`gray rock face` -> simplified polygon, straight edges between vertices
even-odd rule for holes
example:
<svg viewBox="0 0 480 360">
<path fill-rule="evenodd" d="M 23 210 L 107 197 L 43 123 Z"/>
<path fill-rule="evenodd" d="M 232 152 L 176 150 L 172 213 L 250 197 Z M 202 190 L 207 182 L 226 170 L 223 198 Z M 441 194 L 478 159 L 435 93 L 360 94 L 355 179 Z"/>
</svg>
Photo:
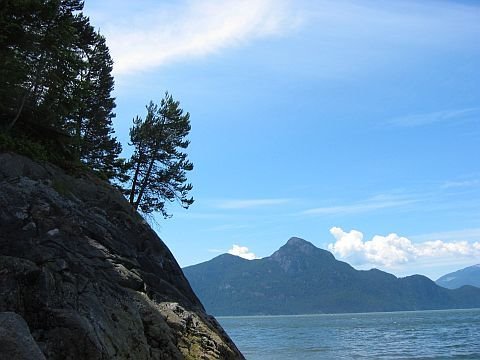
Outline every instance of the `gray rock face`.
<svg viewBox="0 0 480 360">
<path fill-rule="evenodd" d="M 45 360 L 44 356 L 33 338 L 27 325 L 23 318 L 17 314 L 12 312 L 0 313 L 0 354 L 4 359 L 15 360 Z"/>
<path fill-rule="evenodd" d="M 77 177 L 70 176 L 54 166 L 38 164 L 21 156 L 5 153 L 0 155 L 0 312 L 10 311 L 21 315 L 25 320 L 36 343 L 47 359 L 244 359 L 213 317 L 207 315 L 168 248 L 142 219 L 134 212 L 119 192 L 96 178 L 87 174 Z"/>
</svg>

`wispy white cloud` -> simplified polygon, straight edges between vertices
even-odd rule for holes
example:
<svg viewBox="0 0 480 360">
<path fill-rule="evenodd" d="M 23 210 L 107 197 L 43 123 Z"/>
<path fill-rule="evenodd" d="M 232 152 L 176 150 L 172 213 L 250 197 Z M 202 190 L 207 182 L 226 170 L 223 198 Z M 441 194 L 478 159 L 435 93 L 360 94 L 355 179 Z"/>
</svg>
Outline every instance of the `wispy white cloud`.
<svg viewBox="0 0 480 360">
<path fill-rule="evenodd" d="M 370 73 L 374 74 L 386 69 L 406 69 L 414 61 L 419 61 L 432 51 L 453 51 L 470 46 L 480 34 L 480 23 L 478 19 L 480 9 L 478 5 L 463 5 L 453 1 L 445 1 L 441 2 L 428 0 L 422 1 L 407 0 L 397 1 L 345 0 L 331 1 L 327 0 L 299 1 L 300 6 L 307 8 L 309 13 L 308 28 L 314 36 L 312 40 L 311 56 L 314 60 L 312 67 L 306 66 L 312 76 L 331 77 L 342 77 Z"/>
<path fill-rule="evenodd" d="M 419 201 L 420 200 L 408 198 L 388 195 L 379 195 L 366 200 L 349 204 L 313 208 L 305 210 L 300 214 L 305 215 L 328 215 L 351 214 L 369 212 L 382 209 L 405 206 Z"/>
<path fill-rule="evenodd" d="M 258 258 L 253 252 L 249 251 L 249 248 L 247 247 L 234 244 L 230 250 L 228 250 L 228 253 L 232 255 L 238 256 L 245 259 L 249 260 L 253 260 Z"/>
<path fill-rule="evenodd" d="M 391 67 L 399 63 L 405 65 L 405 58 L 433 49 L 450 49 L 469 46 L 477 40 L 480 33 L 479 19 L 480 7 L 462 5 L 455 2 L 411 1 L 384 2 L 365 0 L 312 1 L 304 0 L 201 0 L 181 0 L 174 2 L 158 2 L 151 0 L 125 1 L 104 0 L 97 2 L 87 2 L 86 11 L 106 36 L 115 63 L 114 70 L 116 74 L 134 73 L 177 62 L 196 60 L 207 55 L 214 54 L 224 49 L 238 46 L 256 39 L 285 34 L 300 28 L 305 30 L 304 37 L 308 44 L 309 56 L 296 57 L 291 61 L 308 72 L 309 76 L 335 76 L 348 75 L 353 71 L 378 70 L 379 65 Z"/>
<path fill-rule="evenodd" d="M 354 230 L 347 232 L 338 227 L 334 227 L 329 230 L 335 238 L 335 242 L 328 245 L 329 250 L 341 258 L 350 261 L 355 264 L 370 264 L 389 268 L 399 265 L 427 258 L 443 259 L 459 257 L 475 259 L 473 258 L 480 256 L 480 242 L 471 242 L 464 240 L 449 241 L 437 240 L 431 240 L 420 243 L 414 243 L 408 238 L 392 233 L 385 236 L 381 235 L 376 235 L 370 240 L 364 241 L 363 235 L 360 231 Z"/>
<path fill-rule="evenodd" d="M 228 215 L 224 213 L 216 212 L 201 212 L 192 211 L 188 212 L 179 212 L 179 213 L 175 215 L 175 217 L 180 218 L 196 219 L 215 220 L 219 220 L 226 221 L 224 220 L 228 218 Z"/>
<path fill-rule="evenodd" d="M 462 122 L 472 120 L 480 122 L 480 108 L 467 108 L 465 109 L 459 109 L 440 111 L 418 114 L 412 114 L 390 120 L 387 123 L 392 126 L 407 127 L 415 127 L 428 125 L 437 123 L 456 122 Z"/>
<path fill-rule="evenodd" d="M 415 235 L 409 236 L 412 240 L 420 242 L 423 241 L 427 241 L 433 239 L 439 239 L 443 241 L 464 241 L 466 240 L 471 241 L 480 242 L 480 228 L 468 228 L 470 229 L 465 229 L 450 231 L 439 232 L 424 234 Z"/>
<path fill-rule="evenodd" d="M 301 16 L 292 9 L 291 0 L 205 0 L 201 1 L 187 0 L 174 5 L 162 3 L 146 5 L 148 13 L 132 11 L 130 15 L 123 13 L 127 18 L 122 21 L 113 18 L 113 24 L 105 23 L 106 27 L 102 30 L 106 34 L 114 63 L 115 74 L 132 73 L 141 70 L 145 70 L 171 63 L 200 57 L 214 53 L 224 48 L 237 46 L 254 39 L 282 34 L 296 28 L 301 22 Z"/>
<path fill-rule="evenodd" d="M 471 179 L 473 180 L 453 181 L 448 181 L 444 183 L 444 184 L 440 187 L 444 189 L 459 188 L 472 187 L 479 186 L 480 184 L 480 180 L 478 179 Z"/>
<path fill-rule="evenodd" d="M 242 209 L 263 207 L 283 205 L 291 202 L 291 199 L 281 198 L 276 199 L 247 199 L 227 200 L 220 202 L 216 205 L 218 208 L 225 209 Z"/>
</svg>

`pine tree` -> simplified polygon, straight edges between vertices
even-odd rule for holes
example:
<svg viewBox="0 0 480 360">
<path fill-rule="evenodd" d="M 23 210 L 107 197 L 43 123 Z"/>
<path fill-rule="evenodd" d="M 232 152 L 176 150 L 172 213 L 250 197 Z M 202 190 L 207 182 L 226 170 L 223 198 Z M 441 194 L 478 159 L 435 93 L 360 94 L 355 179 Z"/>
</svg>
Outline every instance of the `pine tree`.
<svg viewBox="0 0 480 360">
<path fill-rule="evenodd" d="M 113 135 L 113 124 L 115 101 L 111 95 L 114 83 L 111 73 L 113 64 L 104 37 L 95 32 L 88 19 L 82 14 L 83 0 L 1 0 L 0 5 L 0 130 L 9 132 L 13 136 L 25 137 L 41 144 L 58 159 L 83 162 L 106 179 L 121 178 L 125 175 L 124 164 L 118 157 L 121 151 L 121 145 Z"/>
<path fill-rule="evenodd" d="M 86 42 L 84 52 L 85 65 L 80 74 L 78 84 L 74 92 L 74 96 L 77 102 L 77 106 L 70 121 L 71 131 L 75 139 L 77 158 L 102 176 L 108 179 L 121 177 L 122 162 L 118 157 L 122 149 L 121 145 L 113 135 L 113 125 L 112 121 L 115 116 L 113 110 L 116 105 L 114 99 L 111 95 L 114 85 L 112 74 L 113 63 L 104 37 L 98 33 L 90 33 L 85 30 Z"/>
<path fill-rule="evenodd" d="M 0 44 L 1 48 L 0 63 L 2 83 L 0 85 L 0 121 L 4 128 L 11 129 L 19 123 L 21 127 L 33 127 L 33 134 L 38 126 L 55 128 L 61 131 L 63 117 L 72 110 L 74 101 L 72 94 L 81 60 L 77 51 L 78 29 L 86 19 L 79 12 L 83 7 L 83 2 L 79 0 L 3 0 L 0 9 Z"/>
<path fill-rule="evenodd" d="M 182 151 L 188 148 L 189 142 L 186 138 L 191 130 L 188 112 L 184 114 L 178 101 L 174 101 L 172 96 L 166 93 L 159 106 L 151 102 L 147 107 L 147 114 L 145 118 L 136 117 L 130 130 L 130 137 L 131 143 L 134 147 L 134 152 L 130 160 L 131 178 L 130 185 L 126 192 L 129 201 L 136 210 L 140 210 L 144 213 L 161 212 L 164 217 L 170 217 L 166 210 L 166 202 L 178 201 L 182 207 L 187 208 L 194 202 L 193 198 L 188 196 L 189 191 L 192 190 L 192 185 L 187 183 L 186 172 L 193 170 L 193 165 L 187 158 L 187 154 Z"/>
</svg>

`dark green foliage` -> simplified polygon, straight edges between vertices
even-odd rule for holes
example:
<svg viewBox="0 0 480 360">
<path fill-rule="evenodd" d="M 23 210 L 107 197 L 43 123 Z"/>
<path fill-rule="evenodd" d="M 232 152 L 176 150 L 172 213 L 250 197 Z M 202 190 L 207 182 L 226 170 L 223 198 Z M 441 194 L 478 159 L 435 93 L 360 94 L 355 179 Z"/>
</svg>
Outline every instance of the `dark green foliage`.
<svg viewBox="0 0 480 360">
<path fill-rule="evenodd" d="M 95 31 L 88 19 L 82 14 L 83 0 L 1 0 L 0 8 L 0 151 L 15 151 L 34 158 L 53 162 L 65 168 L 78 169 L 86 166 L 102 178 L 120 183 L 130 183 L 130 188 L 125 191 L 134 208 L 146 213 L 158 211 L 167 217 L 165 202 L 177 201 L 186 209 L 194 202 L 188 195 L 193 186 L 186 183 L 186 172 L 192 170 L 193 166 L 183 151 L 188 147 L 189 141 L 185 139 L 190 130 L 189 114 L 184 112 L 168 93 L 158 106 L 152 103 L 147 107 L 148 113 L 145 121 L 137 117 L 131 130 L 131 141 L 135 149 L 130 162 L 120 159 L 121 145 L 113 135 L 113 125 L 115 101 L 112 95 L 114 80 L 111 74 L 113 63 L 104 37 Z"/>
<path fill-rule="evenodd" d="M 111 94 L 113 89 L 112 62 L 103 37 L 95 32 L 88 19 L 82 14 L 83 0 L 1 0 L 0 5 L 0 131 L 18 140 L 36 142 L 51 154 L 50 159 L 84 163 L 103 177 L 109 179 L 122 177 L 122 162 L 117 158 L 122 148 L 113 135 L 112 121 L 115 104 Z"/>
<path fill-rule="evenodd" d="M 84 32 L 85 39 L 84 50 L 85 67 L 81 70 L 77 86 L 74 92 L 74 97 L 77 103 L 74 111 L 70 113 L 68 120 L 70 131 L 75 140 L 75 156 L 92 169 L 107 179 L 122 177 L 123 162 L 118 157 L 122 149 L 120 144 L 113 135 L 113 128 L 112 119 L 116 116 L 113 112 L 115 105 L 114 98 L 110 96 L 114 86 L 114 81 L 111 74 L 113 65 L 104 37 L 97 33 L 92 33 L 88 27 Z"/>
<path fill-rule="evenodd" d="M 426 277 L 418 275 L 400 278 L 376 269 L 365 271 L 358 271 L 346 263 L 335 260 L 332 254 L 298 238 L 293 238 L 270 257 L 249 261 L 227 254 L 221 255 L 210 261 L 183 269 L 186 276 L 208 312 L 217 315 L 303 314 L 419 310 L 459 308 L 471 308 L 480 306 L 480 289 L 466 286 L 456 290 L 450 290 L 442 288 Z"/>
<path fill-rule="evenodd" d="M 43 145 L 28 138 L 24 137 L 13 137 L 9 134 L 4 132 L 0 132 L 0 152 L 14 152 L 26 156 L 35 160 L 56 162 L 57 161 L 52 161 L 51 157 L 52 157 L 48 150 Z"/>
<path fill-rule="evenodd" d="M 134 147 L 134 152 L 130 161 L 131 178 L 130 185 L 126 192 L 127 197 L 134 208 L 139 209 L 144 213 L 161 212 L 164 217 L 168 217 L 165 206 L 166 202 L 178 201 L 182 207 L 187 208 L 193 203 L 193 198 L 188 198 L 188 192 L 192 189 L 192 185 L 187 183 L 186 172 L 193 170 L 193 165 L 187 158 L 187 154 L 182 151 L 188 147 L 189 141 L 185 139 L 190 130 L 189 113 L 183 113 L 178 101 L 174 101 L 171 95 L 166 93 L 159 106 L 151 102 L 147 107 L 147 114 L 144 120 L 138 116 L 134 119 L 130 134 L 131 143 Z"/>
<path fill-rule="evenodd" d="M 5 81 L 1 87 L 1 117 L 4 127 L 11 129 L 19 122 L 23 128 L 33 122 L 37 126 L 54 127 L 58 130 L 63 130 L 63 119 L 74 107 L 73 91 L 79 69 L 82 65 L 82 59 L 77 50 L 79 30 L 87 20 L 77 12 L 83 8 L 82 1 L 8 0 L 2 2 L 0 25 L 4 30 L 0 38 L 2 51 L 1 59 L 2 77 Z"/>
</svg>

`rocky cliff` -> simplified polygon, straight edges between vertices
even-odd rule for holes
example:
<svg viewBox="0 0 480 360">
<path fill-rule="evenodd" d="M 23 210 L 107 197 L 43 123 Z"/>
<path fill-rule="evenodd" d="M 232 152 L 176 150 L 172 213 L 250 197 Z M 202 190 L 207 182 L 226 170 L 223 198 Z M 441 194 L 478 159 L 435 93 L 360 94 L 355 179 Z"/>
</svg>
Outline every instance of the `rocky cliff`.
<svg viewBox="0 0 480 360">
<path fill-rule="evenodd" d="M 0 155 L 0 329 L 2 350 L 10 348 L 9 359 L 244 359 L 213 317 L 207 315 L 168 248 L 114 188 L 86 173 L 72 176 L 49 164 L 39 164 L 21 156 L 4 153 Z M 22 344 L 28 344 L 28 352 Z"/>
</svg>

